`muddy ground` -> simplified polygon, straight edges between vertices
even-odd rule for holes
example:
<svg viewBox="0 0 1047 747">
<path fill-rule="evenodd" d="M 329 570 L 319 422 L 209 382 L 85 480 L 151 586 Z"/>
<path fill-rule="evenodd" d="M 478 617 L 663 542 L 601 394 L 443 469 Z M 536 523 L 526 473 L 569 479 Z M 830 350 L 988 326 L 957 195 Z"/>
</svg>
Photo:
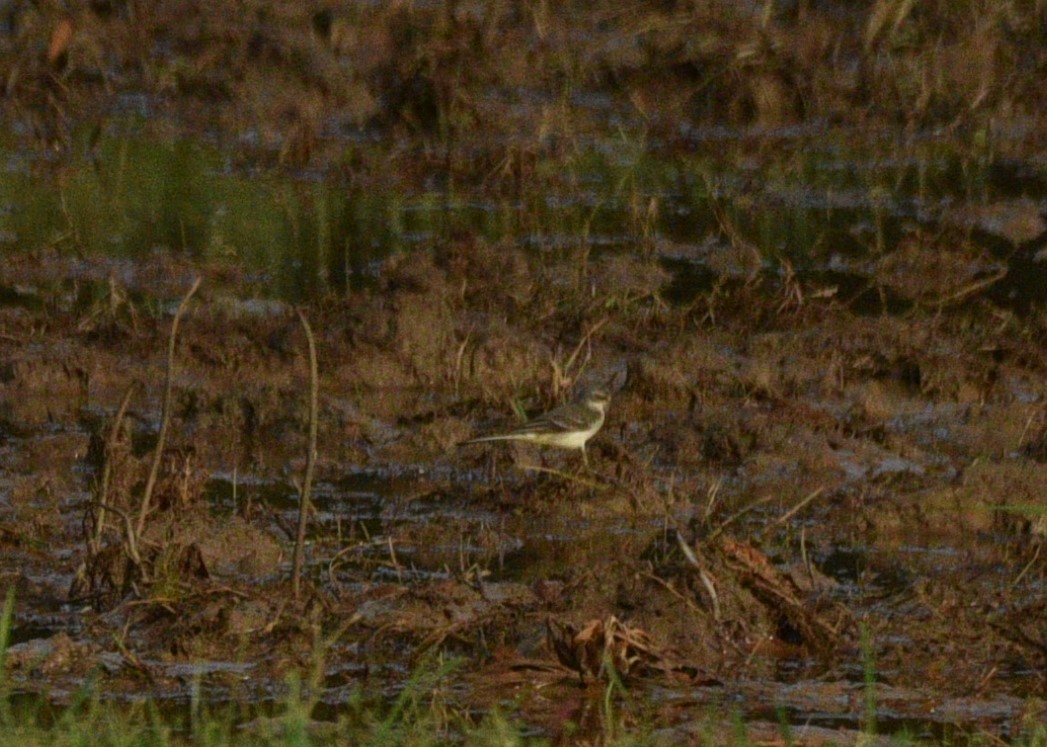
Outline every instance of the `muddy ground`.
<svg viewBox="0 0 1047 747">
<path fill-rule="evenodd" d="M 786 723 L 799 743 L 848 743 L 901 733 L 953 741 L 1028 738 L 1047 720 L 1047 560 L 1047 317 L 1044 313 L 1042 194 L 1016 199 L 1018 221 L 973 190 L 949 212 L 860 257 L 855 274 L 798 271 L 717 212 L 717 227 L 683 245 L 659 234 L 657 199 L 633 206 L 639 239 L 628 249 L 601 247 L 579 231 L 563 242 L 493 241 L 457 227 L 376 264 L 362 285 L 309 295 L 300 308 L 314 331 L 318 362 L 317 450 L 302 589 L 293 594 L 292 555 L 310 432 L 308 339 L 292 305 L 267 296 L 256 269 L 191 246 L 144 247 L 136 260 L 108 258 L 65 235 L 38 247 L 5 234 L 0 289 L 0 572 L 15 601 L 6 677 L 19 698 L 62 707 L 87 681 L 113 700 L 152 695 L 178 710 L 199 690 L 210 704 L 242 704 L 245 722 L 285 695 L 290 673 L 310 678 L 317 720 L 344 717 L 356 691 L 379 703 L 396 697 L 418 673 L 440 673 L 425 695 L 464 715 L 509 711 L 533 732 L 562 743 L 601 743 L 615 727 L 640 730 L 650 743 L 730 739 L 740 712 L 751 740 L 778 740 Z M 498 193 L 526 212 L 554 186 L 577 188 L 583 207 L 595 188 L 561 168 L 582 147 L 633 148 L 623 133 L 638 125 L 663 156 L 731 148 L 759 182 L 796 127 L 842 122 L 857 142 L 882 142 L 886 130 L 979 144 L 973 156 L 1041 185 L 1042 18 L 1008 5 L 875 3 L 846 17 L 805 2 L 775 13 L 658 3 L 637 19 L 604 7 L 590 32 L 578 35 L 575 14 L 497 4 L 487 17 L 466 4 L 304 5 L 300 10 L 228 7 L 189 24 L 188 3 L 97 3 L 70 10 L 55 3 L 15 4 L 4 18 L 0 58 L 10 63 L 2 104 L 35 169 L 62 183 L 64 160 L 125 129 L 129 110 L 152 136 L 201 137 L 229 149 L 229 170 L 277 167 L 378 192 L 435 183 Z M 587 456 L 523 446 L 457 444 L 541 411 L 599 382 L 613 389 L 611 411 Z M 181 319 L 169 369 L 168 348 L 177 306 L 201 277 Z M 722 125 L 754 128 L 742 139 L 708 137 Z M 610 725 L 604 697 L 614 678 L 617 720 Z M 702 272 L 677 276 L 682 252 Z M 755 187 L 737 199 L 755 213 Z"/>
<path fill-rule="evenodd" d="M 659 295 L 669 276 L 652 263 L 625 257 L 541 259 L 504 247 L 469 243 L 387 262 L 374 290 L 305 310 L 316 333 L 319 364 L 319 460 L 304 592 L 292 597 L 288 563 L 308 430 L 306 337 L 290 308 L 242 304 L 234 281 L 180 261 L 136 269 L 110 284 L 90 279 L 112 269 L 42 254 L 15 257 L 3 270 L 3 573 L 16 594 L 15 643 L 8 660 L 14 686 L 60 700 L 93 672 L 104 692 L 184 697 L 195 676 L 216 696 L 265 700 L 290 670 L 307 665 L 324 641 L 325 701 L 334 708 L 350 687 L 393 688 L 432 652 L 464 657 L 455 702 L 481 708 L 511 701 L 525 720 L 556 736 L 568 720 L 586 724 L 601 697 L 605 651 L 658 727 L 691 728 L 698 714 L 740 711 L 756 723 L 783 708 L 795 722 L 855 730 L 867 722 L 865 678 L 875 678 L 878 728 L 1017 736 L 1043 715 L 1046 628 L 1044 623 L 1045 333 L 1042 315 L 1016 316 L 975 296 L 959 307 L 912 307 L 903 314 L 855 315 L 839 298 L 759 279 L 725 284 L 682 307 L 669 307 Z M 589 471 L 576 454 L 497 446 L 455 447 L 485 429 L 511 423 L 514 397 L 532 412 L 554 403 L 566 385 L 609 380 L 616 389 L 607 425 L 591 444 Z M 172 310 L 197 273 L 204 278 L 178 333 L 169 433 L 155 490 L 132 560 L 123 515 L 134 524 L 157 440 Z M 138 382 L 117 428 L 114 418 L 131 383 Z M 143 299 L 165 299 L 151 314 Z M 98 525 L 103 500 L 111 518 Z"/>
</svg>

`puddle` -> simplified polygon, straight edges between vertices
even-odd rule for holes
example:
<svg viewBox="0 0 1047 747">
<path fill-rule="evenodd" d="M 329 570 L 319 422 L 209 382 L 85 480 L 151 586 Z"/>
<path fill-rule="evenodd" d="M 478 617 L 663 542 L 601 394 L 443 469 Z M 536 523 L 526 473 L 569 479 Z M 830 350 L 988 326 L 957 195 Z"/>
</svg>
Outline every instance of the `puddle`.
<svg viewBox="0 0 1047 747">
<path fill-rule="evenodd" d="M 674 303 L 689 303 L 710 289 L 715 278 L 745 280 L 757 272 L 776 285 L 794 271 L 800 280 L 869 314 L 910 309 L 913 301 L 877 275 L 877 267 L 890 248 L 922 235 L 955 232 L 983 254 L 967 281 L 972 284 L 998 273 L 1004 276 L 990 283 L 990 297 L 1001 306 L 1023 310 L 1047 297 L 1047 264 L 1013 247 L 1038 238 L 1039 214 L 1047 212 L 1047 195 L 1030 201 L 1028 191 L 1041 181 L 998 172 L 991 161 L 979 160 L 940 141 L 864 143 L 885 151 L 865 153 L 832 134 L 814 139 L 801 134 L 763 164 L 757 189 L 746 166 L 713 156 L 652 149 L 624 162 L 597 149 L 582 152 L 568 165 L 569 173 L 593 193 L 581 201 L 573 191 L 535 201 L 507 199 L 464 184 L 459 191 L 432 192 L 401 184 L 398 192 L 380 194 L 326 180 L 240 172 L 219 150 L 187 141 L 158 142 L 140 136 L 102 137 L 89 153 L 64 165 L 60 178 L 27 164 L 0 172 L 0 235 L 10 247 L 57 247 L 65 257 L 110 257 L 98 270 L 73 260 L 70 271 L 97 296 L 111 279 L 132 290 L 151 280 L 142 262 L 162 251 L 235 269 L 242 281 L 263 297 L 296 300 L 346 294 L 373 286 L 382 261 L 395 254 L 421 250 L 469 235 L 491 243 L 508 242 L 537 252 L 590 251 L 596 256 L 641 250 L 655 257 L 675 278 L 665 297 Z M 55 289 L 25 285 L 0 287 L 0 303 L 38 308 Z M 966 219 L 962 207 L 975 193 L 982 218 Z M 1007 239 L 1024 222 L 1032 226 L 1015 244 Z M 167 279 L 186 288 L 189 274 Z"/>
</svg>

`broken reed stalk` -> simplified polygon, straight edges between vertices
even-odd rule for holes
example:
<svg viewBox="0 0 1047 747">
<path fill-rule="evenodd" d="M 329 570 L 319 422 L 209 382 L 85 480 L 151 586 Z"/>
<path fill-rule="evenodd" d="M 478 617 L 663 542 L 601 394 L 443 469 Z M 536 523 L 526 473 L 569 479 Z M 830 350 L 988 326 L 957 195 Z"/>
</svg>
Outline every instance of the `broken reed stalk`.
<svg viewBox="0 0 1047 747">
<path fill-rule="evenodd" d="M 116 506 L 100 504 L 98 501 L 91 501 L 89 505 L 102 509 L 107 509 L 122 519 L 125 526 L 125 531 L 127 538 L 127 553 L 135 564 L 141 568 L 140 556 L 137 549 L 136 536 L 131 516 L 126 512 Z"/>
<path fill-rule="evenodd" d="M 162 406 L 161 424 L 150 470 L 142 500 L 135 531 L 136 536 L 140 537 L 144 529 L 146 519 L 149 513 L 152 493 L 157 479 L 167 432 L 169 426 L 174 372 L 177 332 L 180 321 L 190 301 L 202 282 L 202 277 L 197 277 L 192 286 L 181 302 L 175 314 L 169 338 L 165 388 Z"/>
<path fill-rule="evenodd" d="M 300 597 L 300 580 L 304 557 L 304 549 L 313 474 L 315 465 L 318 424 L 318 374 L 317 355 L 313 333 L 305 315 L 300 309 L 296 310 L 306 335 L 309 350 L 310 380 L 309 433 L 306 470 L 301 490 L 298 527 L 295 542 L 292 572 L 293 593 L 296 600 Z"/>
<path fill-rule="evenodd" d="M 92 554 L 96 555 L 100 551 L 102 536 L 104 532 L 106 520 L 106 512 L 109 501 L 109 489 L 112 472 L 112 465 L 116 442 L 119 437 L 120 430 L 132 397 L 140 385 L 140 381 L 136 380 L 129 385 L 126 391 L 116 414 L 104 447 L 104 457 L 105 461 L 97 495 L 97 503 L 98 511 L 95 521 L 94 530 L 89 542 L 89 548 Z M 134 547 L 133 538 L 128 537 L 130 547 Z M 138 558 L 132 558 L 137 562 Z"/>
</svg>

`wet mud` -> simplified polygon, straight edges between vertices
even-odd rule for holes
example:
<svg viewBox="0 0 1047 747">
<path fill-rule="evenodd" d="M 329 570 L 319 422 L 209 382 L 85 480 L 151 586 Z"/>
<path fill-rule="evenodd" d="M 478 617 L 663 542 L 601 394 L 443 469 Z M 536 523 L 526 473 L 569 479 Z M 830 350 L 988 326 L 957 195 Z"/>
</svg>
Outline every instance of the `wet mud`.
<svg viewBox="0 0 1047 747">
<path fill-rule="evenodd" d="M 712 732 L 736 710 L 755 725 L 780 713 L 838 742 L 870 726 L 866 695 L 874 692 L 878 733 L 1017 736 L 1043 716 L 1044 635 L 1045 333 L 1042 315 L 1019 317 L 975 292 L 963 305 L 913 306 L 903 314 L 862 314 L 797 278 L 728 279 L 685 306 L 661 298 L 672 279 L 656 262 L 615 255 L 547 257 L 472 242 L 385 262 L 371 290 L 307 308 L 319 358 L 318 460 L 302 593 L 295 600 L 288 578 L 307 446 L 309 373 L 305 335 L 291 307 L 238 302 L 236 280 L 180 261 L 100 282 L 104 269 L 40 254 L 17 256 L 2 269 L 2 388 L 3 574 L 15 592 L 16 615 L 7 665 L 13 687 L 60 701 L 91 676 L 113 697 L 143 689 L 178 702 L 197 684 L 212 696 L 262 703 L 280 690 L 285 676 L 322 653 L 324 702 L 334 709 L 351 686 L 394 692 L 435 654 L 462 658 L 456 700 L 480 710 L 513 702 L 520 718 L 554 737 L 570 724 L 600 730 L 598 705 L 611 675 L 625 683 L 631 704 L 670 738 Z M 576 453 L 500 443 L 457 447 L 461 440 L 518 422 L 512 411 L 539 412 L 588 384 L 611 381 L 614 392 L 606 427 L 590 442 L 588 469 Z M 168 433 L 146 516 L 139 515 L 161 425 L 168 342 L 174 309 L 197 272 L 204 280 L 181 323 L 175 351 Z"/>
</svg>

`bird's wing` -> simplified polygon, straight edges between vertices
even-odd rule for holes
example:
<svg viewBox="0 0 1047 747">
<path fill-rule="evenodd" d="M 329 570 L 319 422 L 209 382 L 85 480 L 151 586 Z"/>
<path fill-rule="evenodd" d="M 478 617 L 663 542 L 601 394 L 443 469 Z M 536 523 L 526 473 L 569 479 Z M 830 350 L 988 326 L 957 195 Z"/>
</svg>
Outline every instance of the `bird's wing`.
<svg viewBox="0 0 1047 747">
<path fill-rule="evenodd" d="M 553 410 L 537 417 L 516 429 L 512 432 L 518 434 L 552 432 L 569 432 L 587 429 L 591 423 L 590 414 L 582 407 L 567 405 Z"/>
</svg>

